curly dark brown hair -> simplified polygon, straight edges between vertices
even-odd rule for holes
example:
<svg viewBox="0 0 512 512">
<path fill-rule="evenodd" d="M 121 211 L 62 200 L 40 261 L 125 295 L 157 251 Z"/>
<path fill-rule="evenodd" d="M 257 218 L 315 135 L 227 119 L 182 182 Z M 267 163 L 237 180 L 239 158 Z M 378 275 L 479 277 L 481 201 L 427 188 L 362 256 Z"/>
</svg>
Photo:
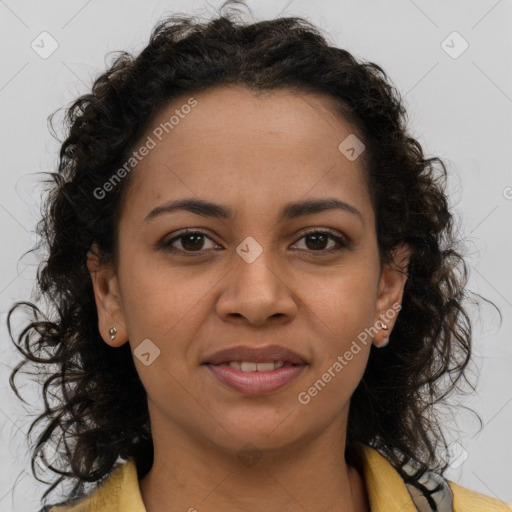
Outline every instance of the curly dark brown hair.
<svg viewBox="0 0 512 512">
<path fill-rule="evenodd" d="M 466 368 L 471 359 L 472 326 L 466 307 L 468 270 L 455 231 L 445 189 L 447 168 L 440 158 L 426 158 L 419 142 L 407 134 L 404 100 L 378 64 L 358 60 L 347 51 L 333 46 L 317 27 L 299 16 L 246 23 L 239 14 L 237 1 L 227 1 L 215 18 L 204 22 L 181 14 L 166 17 L 155 26 L 147 46 L 136 56 L 120 51 L 108 69 L 95 80 L 91 92 L 78 98 L 65 111 L 66 138 L 61 145 L 58 172 L 50 172 L 37 233 L 40 239 L 36 248 L 45 247 L 49 253 L 37 272 L 36 304 L 45 298 L 49 310 L 44 314 L 33 302 L 19 301 L 11 307 L 7 320 L 9 335 L 24 358 L 10 374 L 10 385 L 22 401 L 13 379 L 26 362 L 33 362 L 43 380 L 44 411 L 32 422 L 27 438 L 37 423 L 45 420 L 45 427 L 33 445 L 31 469 L 37 479 L 34 460 L 45 442 L 59 448 L 57 462 L 48 466 L 58 477 L 42 498 L 67 478 L 75 484 L 67 496 L 71 499 L 84 495 L 86 483 L 99 483 L 111 473 L 119 459 L 135 458 L 139 475 L 144 476 L 153 464 L 153 447 L 145 390 L 138 376 L 128 343 L 114 349 L 104 342 L 98 330 L 98 317 L 86 257 L 93 243 L 97 244 L 105 261 L 118 262 L 117 229 L 123 197 L 132 180 L 130 174 L 99 201 L 94 193 L 129 157 L 154 116 L 174 98 L 216 86 L 239 84 L 257 91 L 280 89 L 320 93 L 335 100 L 337 112 L 357 129 L 365 143 L 364 168 L 374 210 L 381 264 L 391 262 L 393 249 L 404 241 L 411 249 L 402 308 L 386 349 L 372 348 L 365 373 L 351 399 L 347 438 L 347 460 L 356 465 L 354 446 L 359 442 L 380 449 L 400 472 L 408 461 L 419 465 L 416 474 L 403 477 L 414 484 L 425 470 L 443 472 L 449 464 L 438 455 L 448 446 L 433 409 L 465 381 L 469 384 Z M 18 307 L 29 308 L 32 317 L 15 341 L 11 328 L 11 316 Z"/>
</svg>

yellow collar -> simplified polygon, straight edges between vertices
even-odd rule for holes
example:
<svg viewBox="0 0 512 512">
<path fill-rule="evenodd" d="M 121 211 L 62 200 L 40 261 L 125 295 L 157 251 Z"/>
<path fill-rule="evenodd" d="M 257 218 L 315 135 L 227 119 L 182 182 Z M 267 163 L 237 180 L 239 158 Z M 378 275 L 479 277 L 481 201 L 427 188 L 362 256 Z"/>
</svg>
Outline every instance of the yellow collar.
<svg viewBox="0 0 512 512">
<path fill-rule="evenodd" d="M 365 445 L 360 445 L 361 451 L 360 451 L 363 468 L 363 476 L 370 502 L 371 512 L 390 512 L 394 511 L 407 512 L 418 512 L 407 489 L 400 475 L 386 458 L 385 458 L 375 449 Z"/>
<path fill-rule="evenodd" d="M 140 491 L 135 461 L 131 458 L 125 463 L 119 464 L 109 476 L 93 493 L 74 504 L 63 505 L 51 508 L 49 512 L 86 512 L 90 510 L 97 512 L 146 512 Z M 364 479 L 370 502 L 371 512 L 418 512 L 408 491 L 401 477 L 388 460 L 373 448 L 363 445 L 359 445 Z M 450 487 L 454 493 L 453 512 L 460 512 L 470 510 L 474 512 L 483 511 L 512 511 L 505 503 L 449 482 Z"/>
</svg>

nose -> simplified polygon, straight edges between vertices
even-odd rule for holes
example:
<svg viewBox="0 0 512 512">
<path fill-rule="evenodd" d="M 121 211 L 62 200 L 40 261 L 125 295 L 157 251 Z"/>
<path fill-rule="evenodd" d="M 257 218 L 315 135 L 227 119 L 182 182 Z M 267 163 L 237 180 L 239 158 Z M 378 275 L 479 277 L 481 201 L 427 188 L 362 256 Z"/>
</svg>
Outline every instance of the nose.
<svg viewBox="0 0 512 512">
<path fill-rule="evenodd" d="M 297 313 L 297 299 L 290 273 L 286 272 L 271 256 L 270 251 L 264 251 L 254 261 L 246 260 L 237 254 L 233 269 L 228 273 L 223 281 L 221 292 L 216 304 L 217 314 L 225 321 L 242 323 L 259 326 L 269 323 L 280 324 L 290 322 Z"/>
</svg>

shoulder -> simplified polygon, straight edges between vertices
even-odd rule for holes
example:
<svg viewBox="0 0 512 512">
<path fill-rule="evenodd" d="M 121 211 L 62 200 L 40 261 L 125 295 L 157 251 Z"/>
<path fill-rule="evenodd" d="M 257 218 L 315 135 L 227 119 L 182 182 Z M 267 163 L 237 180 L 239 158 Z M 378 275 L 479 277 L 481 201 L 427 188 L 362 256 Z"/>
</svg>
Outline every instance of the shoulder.
<svg viewBox="0 0 512 512">
<path fill-rule="evenodd" d="M 55 503 L 46 505 L 41 509 L 36 512 L 89 512 L 93 510 L 96 512 L 97 508 L 95 505 L 96 500 L 100 489 L 111 486 L 110 482 L 113 480 L 113 475 L 119 473 L 119 470 L 111 473 L 96 483 L 96 488 L 92 490 L 89 494 L 79 496 Z"/>
<path fill-rule="evenodd" d="M 359 445 L 363 474 L 367 490 L 372 506 L 372 511 L 383 512 L 414 510 L 421 512 L 492 512 L 512 512 L 512 506 L 504 502 L 486 495 L 461 486 L 434 472 L 425 472 L 419 480 L 413 484 L 408 479 L 404 479 L 404 473 L 410 477 L 415 467 L 405 465 L 400 473 L 380 451 L 367 445 Z"/>
<path fill-rule="evenodd" d="M 38 512 L 113 512 L 123 512 L 129 509 L 134 512 L 144 512 L 144 507 L 138 484 L 138 477 L 135 459 L 130 458 L 129 460 L 120 463 L 107 475 L 95 484 L 96 486 L 90 494 L 84 496 L 80 496 L 70 500 L 46 506 Z"/>
<path fill-rule="evenodd" d="M 476 512 L 512 512 L 512 506 L 502 501 L 470 489 L 461 486 L 451 481 L 447 481 L 453 493 L 453 508 L 454 512 L 463 512 L 467 511 Z"/>
</svg>

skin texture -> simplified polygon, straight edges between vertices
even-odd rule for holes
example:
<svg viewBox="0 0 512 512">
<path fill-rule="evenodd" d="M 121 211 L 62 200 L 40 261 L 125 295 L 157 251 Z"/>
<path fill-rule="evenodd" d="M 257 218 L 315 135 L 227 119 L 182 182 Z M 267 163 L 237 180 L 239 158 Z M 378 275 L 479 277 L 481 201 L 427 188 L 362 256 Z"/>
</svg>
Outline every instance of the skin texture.
<svg viewBox="0 0 512 512">
<path fill-rule="evenodd" d="M 305 406 L 297 401 L 298 393 L 308 390 L 365 329 L 376 324 L 402 297 L 407 276 L 379 262 L 374 213 L 359 158 L 350 162 L 337 147 L 355 129 L 333 111 L 332 99 L 318 95 L 279 90 L 257 94 L 241 86 L 216 88 L 193 95 L 198 103 L 135 168 L 119 222 L 119 268 L 99 263 L 93 246 L 88 263 L 94 287 L 101 335 L 107 344 L 117 347 L 129 341 L 132 353 L 143 340 L 150 339 L 161 353 L 148 367 L 134 356 L 136 368 L 147 392 L 155 452 L 154 467 L 139 483 L 147 512 L 168 510 L 231 511 L 323 510 L 361 512 L 369 510 L 364 483 L 359 473 L 344 462 L 345 438 L 350 398 L 363 374 L 370 351 L 371 341 Z M 297 352 L 310 363 L 302 374 L 284 388 L 263 396 L 248 396 L 221 385 L 201 363 L 208 354 L 241 344 L 259 347 L 277 343 Z M 204 217 L 185 211 L 163 214 L 146 223 L 143 218 L 155 207 L 174 199 L 195 197 L 229 206 L 236 212 L 233 220 Z M 331 197 L 346 201 L 358 209 L 362 217 L 342 210 L 330 210 L 281 222 L 276 216 L 286 202 Z M 304 236 L 304 228 L 328 229 L 351 240 L 348 247 L 336 252 L 328 252 L 338 244 L 329 238 L 323 244 Z M 202 243 L 184 239 L 174 241 L 175 253 L 156 248 L 158 241 L 169 240 L 186 227 L 208 232 Z M 264 249 L 250 265 L 236 253 L 237 246 L 249 235 Z M 189 96 L 171 103 L 157 114 L 141 142 L 188 100 Z M 256 447 L 261 458 L 249 466 L 237 457 L 247 442 Z M 393 329 L 397 314 L 372 339 L 379 346 Z M 405 270 L 408 260 L 407 248 L 401 245 L 395 259 Z M 201 256 L 179 256 L 187 247 Z M 118 331 L 112 342 L 108 331 L 114 324 Z"/>
</svg>

